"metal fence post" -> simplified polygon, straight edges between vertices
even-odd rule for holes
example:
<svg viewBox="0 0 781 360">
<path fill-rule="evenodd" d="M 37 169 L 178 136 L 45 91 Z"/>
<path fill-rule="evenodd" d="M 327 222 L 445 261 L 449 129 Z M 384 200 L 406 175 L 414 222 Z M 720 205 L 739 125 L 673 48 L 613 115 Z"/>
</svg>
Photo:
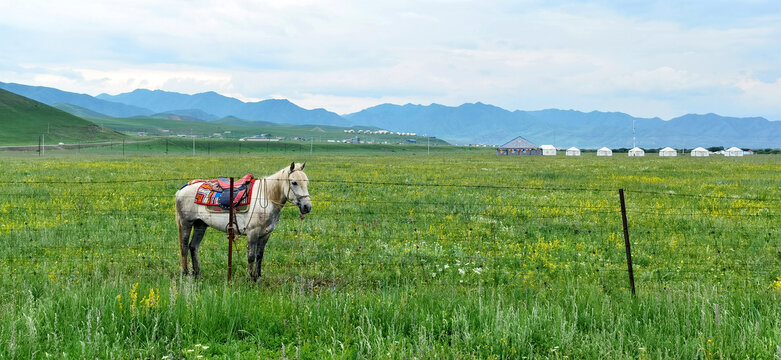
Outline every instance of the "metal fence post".
<svg viewBox="0 0 781 360">
<path fill-rule="evenodd" d="M 232 263 L 233 241 L 235 236 L 234 221 L 234 211 L 233 198 L 234 194 L 233 190 L 234 186 L 234 178 L 230 176 L 230 186 L 229 193 L 230 197 L 229 214 L 228 237 L 229 242 L 228 263 L 228 282 L 232 281 Z"/>
<path fill-rule="evenodd" d="M 629 278 L 631 289 L 633 296 L 635 293 L 635 284 L 634 280 L 632 260 L 631 255 L 631 249 L 628 228 L 624 193 L 624 189 L 619 189 L 620 202 L 623 225 L 625 244 L 626 255 L 628 271 Z"/>
</svg>

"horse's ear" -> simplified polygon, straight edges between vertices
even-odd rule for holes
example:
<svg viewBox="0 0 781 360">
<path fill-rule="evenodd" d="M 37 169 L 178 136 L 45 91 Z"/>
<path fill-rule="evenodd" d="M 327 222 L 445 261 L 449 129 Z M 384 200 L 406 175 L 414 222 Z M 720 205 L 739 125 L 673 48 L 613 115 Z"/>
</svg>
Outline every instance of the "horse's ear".
<svg viewBox="0 0 781 360">
<path fill-rule="evenodd" d="M 302 163 L 302 164 L 300 168 L 300 170 L 303 170 L 306 164 L 306 162 Z"/>
<path fill-rule="evenodd" d="M 295 168 L 295 162 L 292 162 L 290 166 L 290 172 L 293 172 Z"/>
</svg>

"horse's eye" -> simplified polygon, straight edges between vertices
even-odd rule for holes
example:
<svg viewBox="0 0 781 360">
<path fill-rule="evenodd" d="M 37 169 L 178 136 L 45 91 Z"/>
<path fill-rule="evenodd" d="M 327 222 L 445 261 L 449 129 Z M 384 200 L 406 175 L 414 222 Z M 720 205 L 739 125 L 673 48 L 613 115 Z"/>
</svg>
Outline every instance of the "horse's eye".
<svg viewBox="0 0 781 360">
<path fill-rule="evenodd" d="M 293 186 L 297 186 L 299 184 L 295 181 L 293 181 L 292 184 Z"/>
</svg>

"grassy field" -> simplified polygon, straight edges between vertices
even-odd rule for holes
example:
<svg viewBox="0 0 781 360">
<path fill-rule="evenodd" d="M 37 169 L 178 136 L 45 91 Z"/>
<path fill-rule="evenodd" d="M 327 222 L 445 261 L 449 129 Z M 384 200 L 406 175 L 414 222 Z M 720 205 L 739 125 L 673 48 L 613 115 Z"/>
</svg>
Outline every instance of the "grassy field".
<svg viewBox="0 0 781 360">
<path fill-rule="evenodd" d="M 297 157 L 322 154 L 349 153 L 363 154 L 380 153 L 420 154 L 457 153 L 473 153 L 486 152 L 485 148 L 457 147 L 443 144 L 439 142 L 415 144 L 390 144 L 330 143 L 323 141 L 277 141 L 273 142 L 241 141 L 234 139 L 200 139 L 149 137 L 133 137 L 122 140 L 104 141 L 99 143 L 87 142 L 69 142 L 63 145 L 47 145 L 44 151 L 44 155 L 59 157 L 96 155 L 125 157 L 140 156 L 187 155 L 211 157 L 216 156 L 229 157 L 253 154 L 257 155 L 284 154 Z M 16 156 L 27 157 L 39 155 L 39 146 L 14 146 L 4 148 L 6 156 Z"/>
<path fill-rule="evenodd" d="M 3 173 L 11 180 L 0 193 L 0 323 L 0 358 L 341 358 L 781 358 L 781 288 L 781 156 L 760 155 L 737 158 L 580 157 L 498 157 L 491 151 L 441 147 L 428 156 L 426 146 L 350 152 L 344 148 L 267 152 L 260 148 L 238 154 L 211 152 L 188 157 L 185 150 L 160 154 L 158 145 L 151 151 L 123 155 L 86 149 L 64 151 L 52 157 L 2 153 Z M 240 239 L 234 259 L 235 282 L 226 284 L 227 242 L 223 233 L 208 232 L 200 251 L 203 277 L 198 280 L 180 276 L 172 196 L 188 179 L 273 173 L 293 161 L 306 161 L 314 210 L 302 221 L 295 208 L 286 208 L 267 248 L 261 282 L 251 283 L 246 280 L 246 242 Z M 626 189 L 637 295 L 629 292 L 617 189 Z"/>
<path fill-rule="evenodd" d="M 436 138 L 428 139 L 422 136 L 406 136 L 387 134 L 377 134 L 345 133 L 344 130 L 380 130 L 374 127 L 356 126 L 351 128 L 320 125 L 289 125 L 258 121 L 251 121 L 227 118 L 210 122 L 188 121 L 174 120 L 146 117 L 134 117 L 132 118 L 87 118 L 93 122 L 102 126 L 133 135 L 139 132 L 143 132 L 155 136 L 186 135 L 194 135 L 200 137 L 212 137 L 216 133 L 222 134 L 222 137 L 234 139 L 262 134 L 266 134 L 270 137 L 282 137 L 289 141 L 297 137 L 308 139 L 313 139 L 317 142 L 338 141 L 354 138 L 377 143 L 406 143 L 409 138 L 421 143 L 429 142 L 436 145 L 446 144 L 445 142 Z"/>
</svg>

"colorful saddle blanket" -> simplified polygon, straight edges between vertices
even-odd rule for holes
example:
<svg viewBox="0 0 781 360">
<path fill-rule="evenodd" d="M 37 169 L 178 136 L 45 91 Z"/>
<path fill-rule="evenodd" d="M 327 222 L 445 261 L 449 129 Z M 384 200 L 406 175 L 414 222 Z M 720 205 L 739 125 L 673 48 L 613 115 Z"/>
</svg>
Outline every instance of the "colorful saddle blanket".
<svg viewBox="0 0 781 360">
<path fill-rule="evenodd" d="M 197 204 L 207 206 L 208 210 L 220 212 L 223 210 L 228 210 L 232 201 L 235 208 L 239 211 L 245 210 L 251 199 L 253 186 L 255 179 L 252 174 L 248 174 L 242 178 L 234 181 L 233 199 L 230 199 L 230 190 L 229 192 L 230 183 L 227 178 L 221 178 L 210 180 L 204 180 L 200 179 L 189 181 L 187 185 L 201 183 L 196 193 L 194 201 Z"/>
</svg>

